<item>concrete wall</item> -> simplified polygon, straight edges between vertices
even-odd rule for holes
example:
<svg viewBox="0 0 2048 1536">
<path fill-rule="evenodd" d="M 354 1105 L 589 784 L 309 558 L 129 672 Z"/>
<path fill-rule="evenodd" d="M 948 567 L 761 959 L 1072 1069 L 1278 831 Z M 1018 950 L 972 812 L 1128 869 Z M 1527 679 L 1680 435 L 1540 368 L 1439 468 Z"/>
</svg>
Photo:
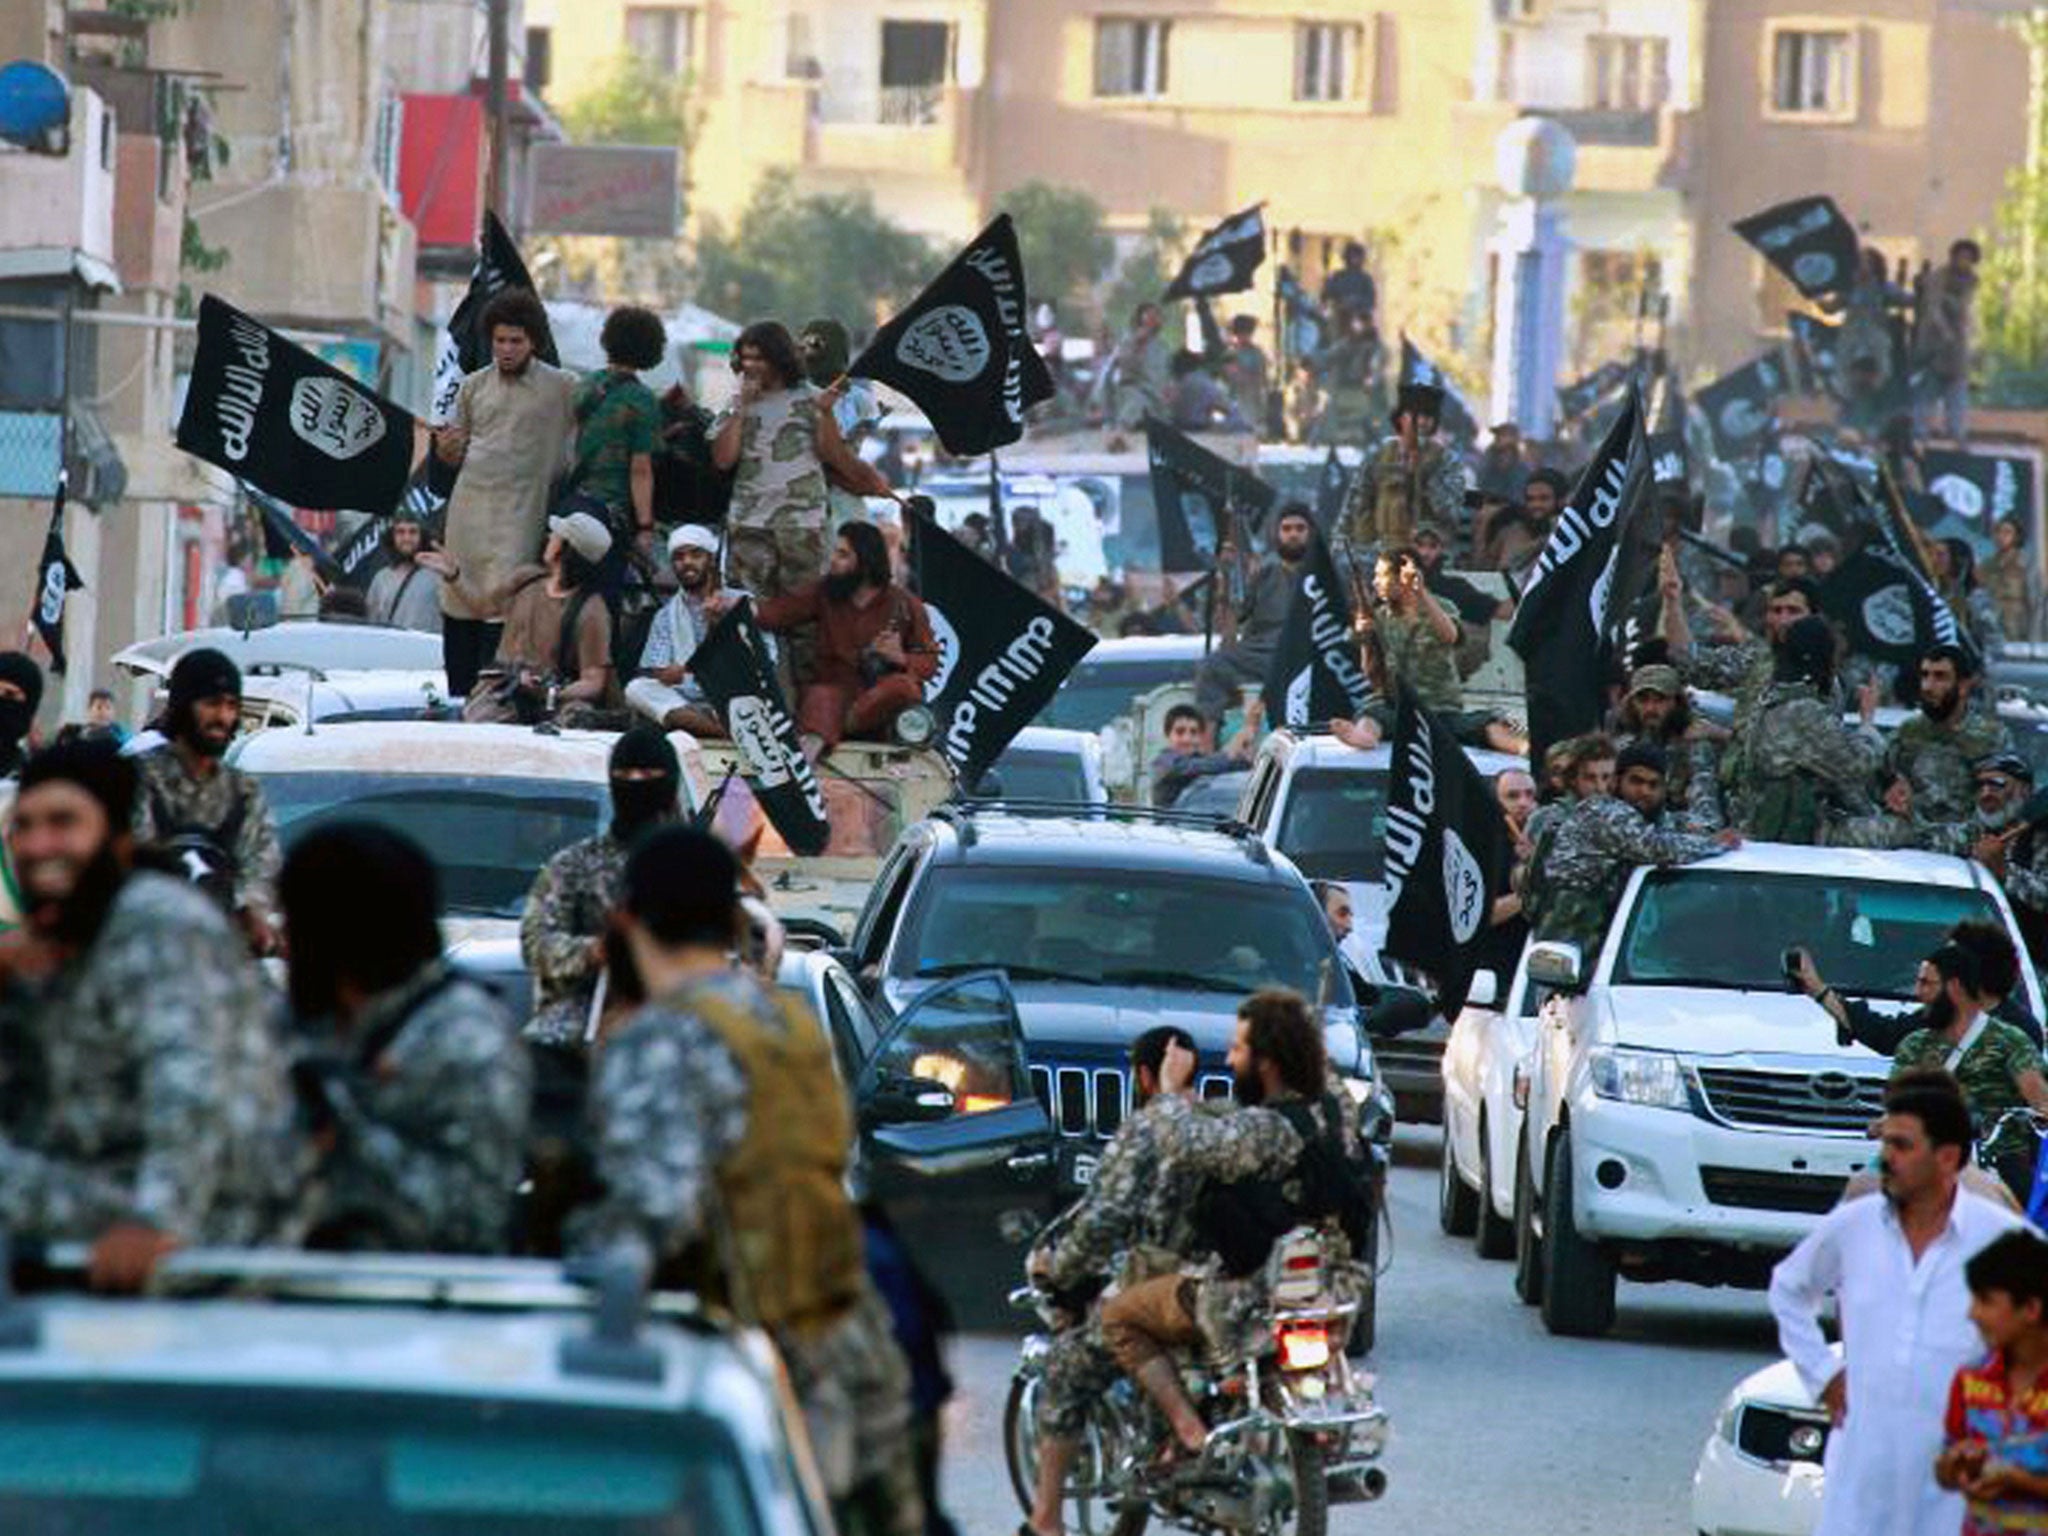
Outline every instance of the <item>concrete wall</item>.
<svg viewBox="0 0 2048 1536">
<path fill-rule="evenodd" d="M 0 249 L 55 248 L 79 251 L 111 267 L 115 258 L 114 234 L 116 135 L 114 120 L 103 98 L 89 89 L 75 89 L 72 96 L 69 151 L 63 156 L 8 152 L 0 162 Z"/>
</svg>

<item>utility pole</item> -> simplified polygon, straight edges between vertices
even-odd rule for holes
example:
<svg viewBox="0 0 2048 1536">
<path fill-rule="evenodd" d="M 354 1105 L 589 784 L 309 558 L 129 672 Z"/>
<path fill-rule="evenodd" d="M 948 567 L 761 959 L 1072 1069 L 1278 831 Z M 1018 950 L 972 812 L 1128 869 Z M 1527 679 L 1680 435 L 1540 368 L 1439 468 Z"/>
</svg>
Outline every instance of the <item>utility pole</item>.
<svg viewBox="0 0 2048 1536">
<path fill-rule="evenodd" d="M 489 156 L 486 189 L 487 206 L 502 222 L 506 221 L 506 170 L 509 139 L 509 41 L 508 36 L 510 0 L 488 0 L 488 61 L 487 106 L 490 122 Z"/>
</svg>

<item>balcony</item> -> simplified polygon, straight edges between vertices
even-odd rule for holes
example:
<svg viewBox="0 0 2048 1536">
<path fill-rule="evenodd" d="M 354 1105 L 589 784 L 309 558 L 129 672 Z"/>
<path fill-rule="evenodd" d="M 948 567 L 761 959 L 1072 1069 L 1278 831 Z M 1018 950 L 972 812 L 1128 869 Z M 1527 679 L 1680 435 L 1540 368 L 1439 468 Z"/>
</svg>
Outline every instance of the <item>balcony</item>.
<svg viewBox="0 0 2048 1536">
<path fill-rule="evenodd" d="M 952 86 L 880 87 L 841 94 L 817 88 L 807 139 L 806 165 L 822 171 L 877 171 L 926 176 L 953 172 L 966 162 L 966 127 L 971 115 L 974 91 Z"/>
<path fill-rule="evenodd" d="M 116 286 L 114 226 L 116 183 L 115 119 L 102 96 L 83 87 L 73 92 L 68 151 L 58 156 L 0 149 L 0 252 L 11 253 L 15 260 L 0 262 L 0 269 L 13 276 L 74 272 L 97 286 Z"/>
<path fill-rule="evenodd" d="M 1645 109 L 1523 109 L 1521 116 L 1548 116 L 1570 130 L 1578 146 L 1576 189 L 1582 192 L 1648 192 L 1679 187 L 1690 167 L 1697 115 L 1692 110 L 1662 107 Z"/>
</svg>

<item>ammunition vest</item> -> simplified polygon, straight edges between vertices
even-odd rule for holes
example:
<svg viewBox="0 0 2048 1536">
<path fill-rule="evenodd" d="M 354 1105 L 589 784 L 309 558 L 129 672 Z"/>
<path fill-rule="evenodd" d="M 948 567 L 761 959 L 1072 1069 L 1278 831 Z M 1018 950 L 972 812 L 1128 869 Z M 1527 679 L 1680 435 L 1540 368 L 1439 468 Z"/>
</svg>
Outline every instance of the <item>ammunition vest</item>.
<svg viewBox="0 0 2048 1536">
<path fill-rule="evenodd" d="M 851 1134 L 850 1116 L 825 1035 L 801 1004 L 780 995 L 773 999 L 783 1021 L 778 1030 L 711 990 L 690 988 L 670 1001 L 701 1020 L 733 1053 L 748 1080 L 746 1135 L 712 1173 L 717 1207 L 707 1225 L 707 1240 L 683 1258 L 688 1280 L 700 1294 L 769 1329 L 814 1337 L 842 1319 L 856 1299 L 864 1272 L 863 1230 L 843 1183 Z"/>
</svg>

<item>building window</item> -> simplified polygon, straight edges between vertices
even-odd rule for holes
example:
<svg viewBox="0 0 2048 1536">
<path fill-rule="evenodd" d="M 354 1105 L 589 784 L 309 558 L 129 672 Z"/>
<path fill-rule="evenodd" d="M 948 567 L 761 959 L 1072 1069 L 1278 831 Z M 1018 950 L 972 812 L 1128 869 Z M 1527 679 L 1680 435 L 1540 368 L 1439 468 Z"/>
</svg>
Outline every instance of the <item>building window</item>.
<svg viewBox="0 0 2048 1536">
<path fill-rule="evenodd" d="M 1333 102 L 1354 100 L 1360 95 L 1361 64 L 1364 48 L 1364 28 L 1358 24 L 1315 22 L 1297 23 L 1295 34 L 1294 100 L 1306 102 Z"/>
<path fill-rule="evenodd" d="M 1502 21 L 1521 23 L 1534 23 L 1542 20 L 1543 0 L 1496 0 L 1496 13 Z"/>
<path fill-rule="evenodd" d="M 1588 106 L 1594 110 L 1643 112 L 1667 105 L 1671 94 L 1666 38 L 1602 35 L 1588 38 Z"/>
<path fill-rule="evenodd" d="M 1097 97 L 1160 97 L 1168 89 L 1168 55 L 1171 21 L 1115 18 L 1099 18 L 1096 25 L 1094 86 Z"/>
<path fill-rule="evenodd" d="M 881 24 L 880 99 L 879 121 L 886 124 L 921 126 L 937 122 L 944 90 L 953 77 L 954 30 L 944 22 L 883 20 Z"/>
<path fill-rule="evenodd" d="M 1840 120 L 1853 117 L 1855 110 L 1855 37 L 1849 30 L 1818 30 L 1787 28 L 1773 30 L 1769 37 L 1770 57 L 1769 102 L 1772 115 Z"/>
<path fill-rule="evenodd" d="M 379 179 L 394 205 L 400 201 L 400 163 L 404 126 L 403 98 L 395 94 L 387 94 L 380 99 L 372 148 L 373 162 Z"/>
<path fill-rule="evenodd" d="M 627 53 L 643 65 L 665 75 L 679 75 L 688 71 L 692 58 L 694 12 L 684 8 L 665 6 L 627 6 L 624 12 L 624 42 Z"/>
<path fill-rule="evenodd" d="M 551 28 L 547 26 L 527 26 L 525 30 L 525 47 L 522 78 L 525 88 L 536 94 L 545 93 L 551 81 Z"/>
</svg>

